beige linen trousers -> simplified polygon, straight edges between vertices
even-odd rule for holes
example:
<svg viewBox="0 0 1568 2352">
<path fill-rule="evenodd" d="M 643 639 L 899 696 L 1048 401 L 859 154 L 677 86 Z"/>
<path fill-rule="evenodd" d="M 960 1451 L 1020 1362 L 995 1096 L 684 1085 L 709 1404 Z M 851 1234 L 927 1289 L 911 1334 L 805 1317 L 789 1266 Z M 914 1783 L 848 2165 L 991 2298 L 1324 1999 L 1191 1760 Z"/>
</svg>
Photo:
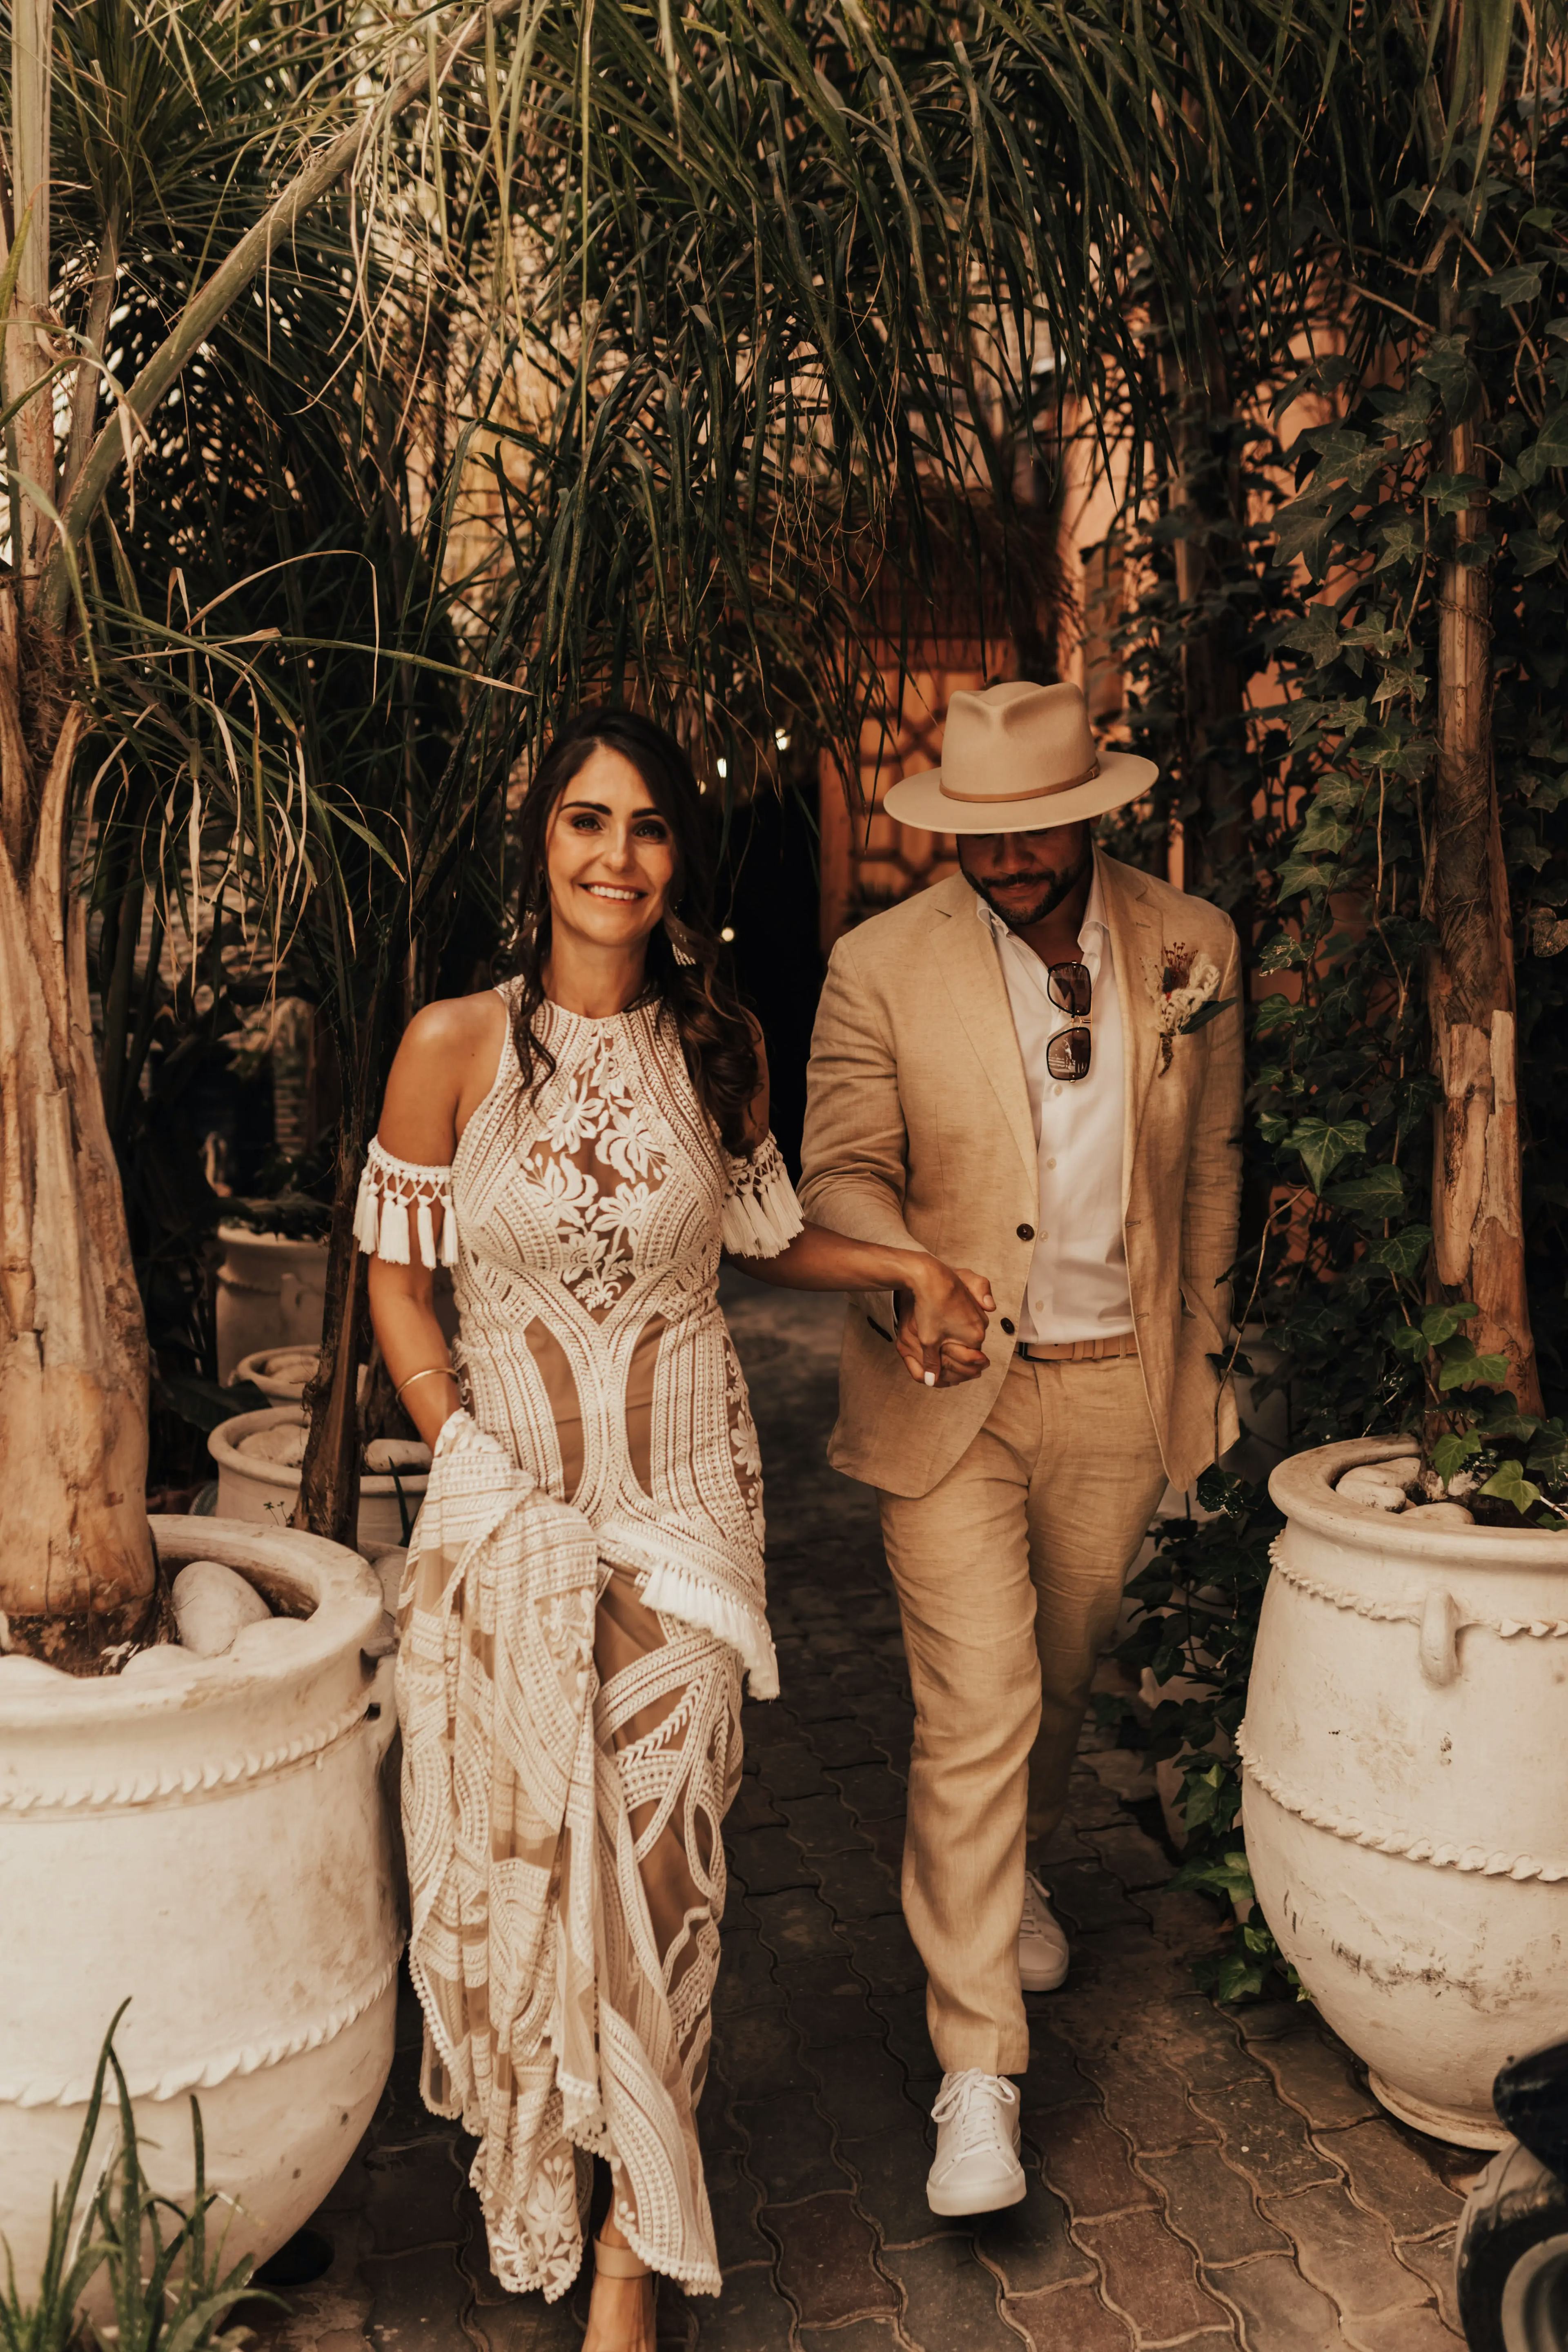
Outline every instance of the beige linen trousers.
<svg viewBox="0 0 1568 2352">
<path fill-rule="evenodd" d="M 858 1238 L 924 1250 L 988 1277 L 995 1297 L 984 1375 L 960 1388 L 929 1391 L 911 1381 L 891 1343 L 885 1294 L 849 1301 L 830 1461 L 879 1490 L 887 1554 L 900 1605 L 917 1715 L 903 1873 L 905 1914 L 927 1969 L 930 2031 L 942 2068 L 1022 2073 L 1029 2050 L 1016 1958 L 1026 1837 L 1047 1840 L 1059 1819 L 1095 1660 L 1114 1626 L 1123 1580 L 1165 1479 L 1183 1488 L 1236 1437 L 1236 1405 L 1215 1364 L 1225 1347 L 1239 1199 L 1242 1028 L 1237 940 L 1223 912 L 1104 856 L 1100 878 L 1122 1021 L 1125 1074 L 1122 1213 L 1137 1356 L 1056 1365 L 1018 1359 L 1015 1334 L 1038 1218 L 1037 1143 L 1004 974 L 968 882 L 956 875 L 851 931 L 835 947 L 814 1033 L 800 1199 L 809 1220 Z M 1166 994 L 1206 961 L 1218 968 L 1218 1013 L 1175 1031 Z"/>
</svg>

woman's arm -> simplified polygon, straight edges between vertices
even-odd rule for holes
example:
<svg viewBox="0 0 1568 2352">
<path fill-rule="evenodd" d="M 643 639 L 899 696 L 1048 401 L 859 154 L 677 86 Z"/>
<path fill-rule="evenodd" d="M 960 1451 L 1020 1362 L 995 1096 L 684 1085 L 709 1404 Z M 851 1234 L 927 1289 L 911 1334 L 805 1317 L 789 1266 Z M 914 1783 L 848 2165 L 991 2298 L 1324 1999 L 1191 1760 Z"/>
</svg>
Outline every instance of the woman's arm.
<svg viewBox="0 0 1568 2352">
<path fill-rule="evenodd" d="M 466 1118 L 489 1087 L 485 1073 L 498 1056 L 505 1012 L 494 994 L 437 1003 L 417 1013 L 404 1034 L 390 1075 L 377 1139 L 394 1157 L 420 1167 L 449 1168 Z M 462 1403 L 445 1338 L 434 1307 L 434 1269 L 424 1265 L 419 1248 L 411 1246 L 406 1265 L 373 1256 L 369 1269 L 369 1302 L 374 1333 L 402 1402 L 424 1441 L 433 1448 L 443 1426 Z M 443 1213 L 438 1204 L 432 1213 L 438 1244 Z"/>
<path fill-rule="evenodd" d="M 891 1291 L 906 1295 L 897 1318 L 897 1346 L 912 1377 L 931 1386 L 948 1385 L 975 1377 L 987 1367 L 982 1347 L 994 1298 L 985 1277 L 953 1269 L 913 1245 L 863 1240 L 808 1223 L 782 1252 L 763 1258 L 731 1253 L 733 1263 L 752 1278 L 773 1286 L 816 1291 Z M 769 1116 L 769 1082 L 763 1038 L 753 1023 L 762 1078 L 749 1115 L 749 1139 L 754 1147 L 767 1138 Z"/>
<path fill-rule="evenodd" d="M 812 1291 L 889 1291 L 909 1296 L 913 1304 L 899 1313 L 895 1334 L 897 1347 L 912 1377 L 930 1386 L 946 1386 L 975 1377 L 988 1365 L 982 1348 L 994 1299 L 986 1278 L 948 1265 L 930 1254 L 859 1241 L 808 1224 L 784 1251 L 769 1258 L 733 1257 L 732 1262 L 748 1276 L 764 1284 Z"/>
</svg>

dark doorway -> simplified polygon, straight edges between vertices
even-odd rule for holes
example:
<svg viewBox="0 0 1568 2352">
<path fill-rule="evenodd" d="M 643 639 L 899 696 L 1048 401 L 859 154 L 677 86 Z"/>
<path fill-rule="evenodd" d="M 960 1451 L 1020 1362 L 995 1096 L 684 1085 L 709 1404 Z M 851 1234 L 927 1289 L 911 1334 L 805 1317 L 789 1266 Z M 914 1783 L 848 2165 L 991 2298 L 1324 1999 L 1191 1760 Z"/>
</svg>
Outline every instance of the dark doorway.
<svg viewBox="0 0 1568 2352">
<path fill-rule="evenodd" d="M 766 1044 L 772 1086 L 772 1126 L 793 1175 L 798 1175 L 811 1034 L 825 968 L 819 944 L 819 885 L 814 784 L 810 800 L 792 783 L 780 792 L 763 785 L 734 814 L 717 894 L 721 920 L 733 933 L 731 950 L 742 992 L 761 1021 Z"/>
</svg>

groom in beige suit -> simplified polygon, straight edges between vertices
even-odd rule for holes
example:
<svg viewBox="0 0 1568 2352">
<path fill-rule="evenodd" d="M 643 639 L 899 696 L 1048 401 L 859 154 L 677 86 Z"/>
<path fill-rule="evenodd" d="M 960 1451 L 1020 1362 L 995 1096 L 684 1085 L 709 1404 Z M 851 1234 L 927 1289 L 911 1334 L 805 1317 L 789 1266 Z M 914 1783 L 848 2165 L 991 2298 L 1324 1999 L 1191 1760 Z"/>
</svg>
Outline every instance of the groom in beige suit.
<svg viewBox="0 0 1568 2352">
<path fill-rule="evenodd" d="M 1015 2076 L 1029 2061 L 1023 1990 L 1051 1990 L 1067 1973 L 1067 1944 L 1026 1860 L 1057 1829 L 1096 1660 L 1113 1631 L 1124 1579 L 1166 1480 L 1184 1488 L 1236 1435 L 1235 1408 L 1215 1368 L 1226 1344 L 1239 1190 L 1242 1025 L 1237 934 L 1222 912 L 1094 849 L 1091 820 L 1148 789 L 1152 762 L 1096 748 L 1078 688 L 1016 683 L 952 697 L 940 770 L 892 787 L 885 805 L 900 823 L 958 835 L 962 872 L 850 931 L 834 950 L 815 1031 L 800 1197 L 808 1218 L 866 1241 L 923 1248 L 974 1275 L 992 1313 L 983 1354 L 951 1349 L 938 1386 L 916 1385 L 892 1342 L 899 1297 L 850 1302 L 830 1460 L 878 1490 L 887 1556 L 900 1601 L 916 1709 L 902 1884 L 905 1914 L 928 1972 L 928 2021 L 944 2074 L 929 2200 L 942 2214 L 988 2210 L 1023 2198 Z"/>
</svg>

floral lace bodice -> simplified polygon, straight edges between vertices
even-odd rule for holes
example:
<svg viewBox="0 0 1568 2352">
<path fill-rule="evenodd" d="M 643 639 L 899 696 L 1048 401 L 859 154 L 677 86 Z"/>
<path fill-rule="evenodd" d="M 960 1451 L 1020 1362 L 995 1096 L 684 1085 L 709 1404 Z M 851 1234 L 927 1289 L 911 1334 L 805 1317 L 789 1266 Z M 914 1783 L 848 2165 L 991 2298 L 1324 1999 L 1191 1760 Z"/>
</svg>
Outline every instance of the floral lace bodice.
<svg viewBox="0 0 1568 2352">
<path fill-rule="evenodd" d="M 410 1166 L 373 1145 L 355 1223 L 363 1246 L 405 1263 L 416 1243 L 425 1264 L 452 1264 L 460 1326 L 454 1353 L 471 1413 L 548 1492 L 575 1503 L 595 1523 L 605 1559 L 639 1571 L 647 1605 L 718 1632 L 742 1654 L 758 1696 L 777 1686 L 763 1605 L 760 1461 L 743 1379 L 715 1295 L 721 1252 L 775 1255 L 801 1228 L 800 1213 L 773 1139 L 742 1160 L 723 1151 L 696 1098 L 671 1022 L 650 1005 L 596 1021 L 547 1005 L 538 1018 L 557 1067 L 531 1099 L 524 1096 L 509 1033 L 494 1087 L 467 1123 L 450 1169 Z"/>
</svg>

